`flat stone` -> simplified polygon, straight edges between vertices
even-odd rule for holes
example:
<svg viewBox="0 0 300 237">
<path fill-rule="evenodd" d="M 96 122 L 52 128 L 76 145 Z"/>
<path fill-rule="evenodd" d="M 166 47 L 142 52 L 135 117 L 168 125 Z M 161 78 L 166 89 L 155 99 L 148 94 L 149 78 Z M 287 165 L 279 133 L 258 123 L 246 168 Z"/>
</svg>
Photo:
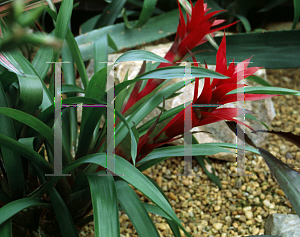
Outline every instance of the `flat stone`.
<svg viewBox="0 0 300 237">
<path fill-rule="evenodd" d="M 288 214 L 276 214 L 278 213 L 270 215 L 269 216 L 266 221 L 265 228 L 265 234 L 268 235 L 277 235 L 283 237 L 299 237 L 300 235 L 300 219 L 298 215 Z"/>
<path fill-rule="evenodd" d="M 223 225 L 222 223 L 214 223 L 213 226 L 216 230 L 221 230 Z"/>
</svg>

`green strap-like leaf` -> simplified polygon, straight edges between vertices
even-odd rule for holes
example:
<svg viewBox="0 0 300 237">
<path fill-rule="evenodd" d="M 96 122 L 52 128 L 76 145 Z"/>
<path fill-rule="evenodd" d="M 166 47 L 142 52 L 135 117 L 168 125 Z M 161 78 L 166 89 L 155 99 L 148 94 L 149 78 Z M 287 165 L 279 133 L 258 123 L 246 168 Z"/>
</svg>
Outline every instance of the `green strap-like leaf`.
<svg viewBox="0 0 300 237">
<path fill-rule="evenodd" d="M 116 62 L 135 61 L 143 61 L 147 60 L 150 61 L 161 62 L 170 63 L 169 61 L 151 52 L 144 50 L 131 50 L 127 52 L 126 52 L 119 57 L 116 61 Z"/>
<path fill-rule="evenodd" d="M 68 26 L 70 21 L 73 8 L 73 0 L 64 0 L 61 5 L 57 16 L 54 33 L 54 36 L 60 39 L 65 39 L 68 30 L 69 30 Z M 57 57 L 59 56 L 59 52 L 55 52 L 54 57 L 54 62 L 56 62 L 58 58 Z"/>
<path fill-rule="evenodd" d="M 10 219 L 8 220 L 1 225 L 0 226 L 0 236 L 7 237 L 11 237 L 12 235 L 12 219 Z"/>
<path fill-rule="evenodd" d="M 126 0 L 112 0 L 110 4 L 103 10 L 103 12 L 100 17 L 97 21 L 93 29 L 95 29 L 110 25 L 111 25 L 114 23 L 121 11 L 126 2 Z"/>
<path fill-rule="evenodd" d="M 175 237 L 180 237 L 181 235 L 178 227 L 174 221 L 170 217 L 167 213 L 163 213 L 157 206 L 151 205 L 150 207 L 150 204 L 144 203 L 144 205 L 146 209 L 148 212 L 160 215 L 164 217 L 169 225 Z M 164 197 L 166 201 L 167 201 L 170 203 L 167 197 L 164 192 L 154 180 L 147 175 L 145 175 L 155 186 Z"/>
<path fill-rule="evenodd" d="M 81 88 L 77 86 L 69 84 L 62 84 L 62 88 L 61 93 L 85 93 L 84 89 Z"/>
<path fill-rule="evenodd" d="M 0 113 L 1 113 L 18 121 L 27 125 L 35 130 L 45 137 L 48 140 L 52 147 L 54 147 L 54 133 L 52 129 L 38 119 L 31 115 L 23 112 L 22 111 L 10 108 L 0 108 Z"/>
<path fill-rule="evenodd" d="M 235 62 L 240 62 L 254 55 L 254 56 L 251 60 L 251 67 L 259 66 L 267 69 L 290 68 L 296 68 L 300 67 L 300 54 L 298 53 L 300 46 L 300 30 L 291 30 L 289 31 L 272 31 L 252 33 L 243 33 L 226 36 L 226 55 L 229 64 L 234 59 Z M 201 51 L 201 53 L 195 55 L 197 61 L 206 61 L 207 64 L 215 65 L 216 61 L 216 49 L 207 42 L 194 48 L 192 52 Z M 222 36 L 213 37 L 219 46 L 221 42 Z M 185 60 L 189 61 L 190 57 Z"/>
<path fill-rule="evenodd" d="M 277 95 L 300 95 L 300 92 L 298 91 L 286 88 L 274 87 L 252 87 L 248 86 L 250 87 L 245 87 L 236 89 L 226 94 L 230 94 L 241 93 L 260 94 L 264 94 Z"/>
<path fill-rule="evenodd" d="M 132 26 L 129 22 L 126 14 L 126 10 L 124 9 L 122 13 L 123 15 L 125 24 L 129 29 L 136 28 L 143 26 L 148 20 L 151 16 L 156 4 L 157 0 L 145 0 L 143 4 L 143 6 L 141 14 L 138 21 L 136 22 L 134 26 Z"/>
<path fill-rule="evenodd" d="M 12 51 L 14 52 L 10 52 L 12 56 L 19 64 L 22 68 L 24 72 L 25 76 L 28 75 L 30 75 L 37 76 L 40 80 L 42 84 L 43 90 L 42 103 L 40 106 L 42 109 L 43 110 L 47 108 L 52 105 L 53 105 L 54 101 L 53 97 L 50 92 L 49 90 L 43 81 L 42 78 L 39 77 L 39 73 L 36 72 L 33 66 L 21 53 L 17 51 Z M 44 66 L 47 67 L 47 65 Z"/>
<path fill-rule="evenodd" d="M 179 156 L 186 156 L 184 155 L 192 156 L 211 155 L 216 154 L 220 152 L 231 152 L 223 148 L 236 149 L 244 149 L 244 147 L 235 144 L 225 143 L 203 143 L 201 144 L 197 144 L 181 146 L 175 146 L 158 148 L 153 151 L 137 163 L 138 167 L 137 167 L 141 172 L 164 160 L 170 157 Z M 259 152 L 255 149 L 253 147 L 245 146 L 245 150 L 253 152 L 259 155 Z M 190 147 L 192 149 L 185 149 Z"/>
<path fill-rule="evenodd" d="M 272 86 L 271 84 L 260 77 L 254 75 L 252 76 L 248 76 L 246 79 L 257 83 L 263 86 L 271 87 Z"/>
<path fill-rule="evenodd" d="M 38 109 L 38 108 L 41 104 L 43 99 L 43 89 L 42 84 L 40 80 L 37 76 L 29 75 L 25 77 L 21 75 L 16 75 L 18 76 L 19 86 L 19 96 L 16 109 L 20 110 L 27 113 L 31 114 Z"/>
<path fill-rule="evenodd" d="M 162 113 L 162 114 L 159 119 L 159 123 L 177 114 L 184 109 L 184 104 L 183 104 L 176 107 L 166 111 Z M 149 129 L 152 124 L 153 124 L 156 119 L 157 118 L 152 118 L 152 119 L 148 121 L 137 129 L 142 136 L 145 132 L 146 134 L 147 129 Z"/>
<path fill-rule="evenodd" d="M 85 175 L 87 175 L 91 191 L 92 200 L 95 226 L 95 237 L 114 236 L 120 236 L 119 214 L 117 197 L 116 188 L 114 180 L 112 176 L 108 174 L 107 176 L 98 176 L 98 174 L 92 174 L 90 173 Z M 101 190 L 101 192 L 98 191 Z"/>
<path fill-rule="evenodd" d="M 77 237 L 79 236 L 74 222 L 70 213 L 65 203 L 59 194 L 54 187 L 51 187 L 49 191 L 52 205 L 60 228 L 61 233 L 63 237 Z"/>
<path fill-rule="evenodd" d="M 243 25 L 247 33 L 250 33 L 251 31 L 251 26 L 249 22 L 245 16 L 237 14 L 232 14 L 239 19 Z"/>
<path fill-rule="evenodd" d="M 6 71 L 0 74 L 0 81 L 2 84 L 4 90 L 7 91 L 9 87 L 12 83 L 17 82 L 18 80 L 17 74 L 16 74 L 12 72 Z"/>
<path fill-rule="evenodd" d="M 76 86 L 76 82 L 75 69 L 74 61 L 71 50 L 66 41 L 65 39 L 61 54 L 62 56 L 62 61 L 65 62 L 70 62 L 68 63 L 64 63 L 62 64 L 62 68 L 64 75 L 65 84 L 62 85 L 62 94 L 66 84 L 74 86 Z M 68 109 L 69 113 L 70 135 L 69 134 L 70 140 L 71 153 L 75 153 L 77 144 L 78 130 L 77 112 L 77 108 L 70 108 Z M 77 91 L 73 91 L 73 93 L 68 93 L 67 96 L 70 97 L 76 96 L 75 92 L 79 92 Z M 80 88 L 79 90 L 83 91 L 85 91 Z"/>
<path fill-rule="evenodd" d="M 138 45 L 156 40 L 170 35 L 171 34 L 175 33 L 178 25 L 178 9 L 169 12 L 152 18 L 143 26 L 139 29 L 128 29 L 124 23 L 117 24 L 88 32 L 87 34 L 81 35 L 76 37 L 76 40 L 79 46 L 83 60 L 86 61 L 94 57 L 94 49 L 93 42 L 100 37 L 105 34 L 109 34 L 116 44 L 119 50 L 126 48 L 134 47 Z M 108 54 L 114 52 L 114 50 L 108 47 Z"/>
<path fill-rule="evenodd" d="M 293 22 L 292 29 L 295 29 L 298 22 L 299 22 L 300 12 L 300 2 L 297 0 L 295 0 L 293 1 L 294 5 L 294 18 Z"/>
<path fill-rule="evenodd" d="M 152 79 L 167 79 L 180 78 L 184 78 L 185 76 L 185 67 L 183 66 L 173 66 L 169 67 L 165 67 L 153 70 L 149 72 L 147 72 L 135 78 L 136 79 L 147 79 L 145 78 Z M 216 72 L 212 70 L 207 69 L 193 66 L 191 66 L 192 74 L 192 78 L 200 77 L 199 78 L 209 77 L 221 79 L 225 79 L 228 78 L 228 77 Z"/>
<path fill-rule="evenodd" d="M 121 157 L 115 154 L 115 174 L 120 175 L 120 179 L 121 178 L 133 186 L 137 189 L 142 193 L 172 218 L 181 229 L 185 232 L 186 236 L 191 237 L 186 231 L 181 224 L 181 222 L 175 214 L 173 210 L 169 204 L 152 183 L 136 168 L 131 164 Z M 70 164 L 63 169 L 62 173 L 69 173 L 77 167 L 83 164 L 92 163 L 99 165 L 106 168 L 106 161 L 107 157 L 106 153 L 101 152 L 96 154 L 89 155 L 79 159 Z M 58 181 L 62 177 L 53 177 L 39 190 L 33 195 L 39 195 L 47 190 Z"/>
<path fill-rule="evenodd" d="M 136 193 L 133 190 L 126 182 L 120 179 L 116 181 L 116 187 L 118 200 L 120 204 L 125 211 L 140 237 L 146 237 L 151 236 L 155 237 L 155 236 L 159 237 L 158 231 L 157 230 L 152 220 L 148 214 L 143 204 L 140 200 Z"/>
<path fill-rule="evenodd" d="M 68 27 L 66 33 L 65 38 L 71 51 L 75 62 L 77 66 L 77 69 L 81 77 L 81 78 L 84 88 L 86 88 L 88 84 L 88 78 L 83 59 L 79 50 L 78 46 L 72 33 L 70 29 Z M 57 14 L 53 11 L 48 8 L 46 8 L 47 13 L 55 20 L 57 19 Z"/>
<path fill-rule="evenodd" d="M 220 147 L 212 145 L 209 143 L 204 143 L 202 144 L 184 145 L 167 147 L 159 148 L 156 149 L 146 156 L 139 162 L 136 164 L 142 164 L 148 161 L 157 159 L 165 157 L 184 156 L 187 155 L 187 156 L 198 155 L 211 155 L 222 152 L 231 152 L 229 151 Z"/>
<path fill-rule="evenodd" d="M 16 199 L 24 197 L 25 193 L 25 181 L 23 171 L 22 161 L 20 155 L 12 150 L 5 147 L 0 143 L 1 150 L 4 164 L 7 177 L 7 181 L 9 186 L 9 190 L 11 198 Z M 15 142 L 17 139 L 13 121 L 9 116 L 7 117 L 0 113 L 0 119 L 1 123 L 0 130 L 0 134 L 6 136 Z M 10 108 L 5 108 L 8 107 L 8 103 L 1 81 L 0 83 L 0 110 L 10 110 Z M 15 175 L 17 171 L 19 175 Z"/>
<path fill-rule="evenodd" d="M 26 208 L 37 206 L 48 208 L 51 208 L 51 205 L 41 199 L 35 198 L 23 198 L 11 202 L 1 207 L 0 212 L 0 225 L 13 216 L 17 213 Z"/>
<path fill-rule="evenodd" d="M 46 173 L 49 174 L 53 173 L 53 167 L 40 155 L 38 153 L 19 142 L 11 138 L 0 133 L 0 146 L 8 149 L 12 150 L 17 153 L 28 159 L 34 163 L 42 170 Z"/>
<path fill-rule="evenodd" d="M 203 169 L 208 177 L 216 184 L 222 189 L 223 189 L 222 186 L 220 179 L 210 161 L 208 157 L 205 157 L 205 155 L 198 155 L 200 156 L 195 156 L 193 157 Z M 192 143 L 195 144 L 199 144 L 199 143 L 195 137 L 195 136 L 192 135 Z"/>
<path fill-rule="evenodd" d="M 263 157 L 267 164 L 271 172 L 286 195 L 299 217 L 300 215 L 300 198 L 299 200 L 300 192 L 300 188 L 299 183 L 300 177 L 300 173 L 299 173 L 291 168 L 287 165 L 275 157 L 270 153 L 262 148 L 258 148 L 258 149 L 260 153 Z"/>
<path fill-rule="evenodd" d="M 108 48 L 108 36 L 104 35 L 98 39 L 94 42 L 94 76 L 100 69 L 108 67 L 107 66 L 108 58 L 107 46 Z"/>
</svg>

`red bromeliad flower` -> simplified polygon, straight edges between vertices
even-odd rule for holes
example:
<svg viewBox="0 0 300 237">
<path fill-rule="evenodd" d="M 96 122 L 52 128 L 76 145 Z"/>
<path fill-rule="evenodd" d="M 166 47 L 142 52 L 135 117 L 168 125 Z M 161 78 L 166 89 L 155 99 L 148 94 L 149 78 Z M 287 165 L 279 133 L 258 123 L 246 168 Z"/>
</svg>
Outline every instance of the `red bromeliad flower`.
<svg viewBox="0 0 300 237">
<path fill-rule="evenodd" d="M 257 71 L 260 67 L 253 67 L 247 68 L 251 59 L 249 58 L 237 65 L 233 62 L 232 62 L 227 69 L 226 48 L 226 41 L 225 34 L 218 50 L 216 58 L 216 72 L 217 72 L 229 77 L 229 79 L 213 79 L 212 83 L 209 78 L 205 78 L 203 90 L 198 98 L 198 94 L 199 78 L 196 78 L 194 92 L 193 105 L 214 105 L 216 104 L 221 105 L 237 101 L 241 97 L 245 100 L 249 101 L 263 99 L 271 97 L 275 95 L 253 94 L 231 94 L 227 95 L 228 92 L 247 85 L 240 84 L 236 84 L 241 80 L 251 75 Z M 140 138 L 138 145 L 138 157 L 137 161 L 141 160 L 141 159 L 157 147 L 177 139 L 175 137 L 184 133 L 184 121 L 185 109 L 179 113 L 155 136 L 151 140 L 149 137 L 150 131 Z M 192 113 L 191 117 L 192 121 L 192 127 L 195 127 L 212 123 L 224 120 L 234 121 L 240 124 L 245 124 L 233 118 L 244 113 L 249 113 L 249 111 L 244 111 L 243 109 L 233 108 L 200 107 L 193 107 L 192 104 L 188 106 Z M 198 66 L 195 59 L 194 57 L 194 63 Z M 247 124 L 246 126 L 252 129 Z"/>
<path fill-rule="evenodd" d="M 181 61 L 184 56 L 191 50 L 195 47 L 207 41 L 204 35 L 211 34 L 216 31 L 224 29 L 236 23 L 236 22 L 231 24 L 216 28 L 211 28 L 224 22 L 226 20 L 216 20 L 216 18 L 212 18 L 218 13 L 224 11 L 224 10 L 215 11 L 210 13 L 206 13 L 211 9 L 207 9 L 207 4 L 202 1 L 204 0 L 198 0 L 194 7 L 190 1 L 192 10 L 191 13 L 191 17 L 187 12 L 187 20 L 186 24 L 181 10 L 179 2 L 178 3 L 179 8 L 180 18 L 175 40 L 173 44 L 167 53 L 164 58 L 172 63 L 160 63 L 159 68 L 173 65 Z M 126 105 L 122 111 L 123 114 L 134 104 L 139 100 L 153 91 L 157 86 L 163 82 L 163 80 L 157 79 L 149 79 L 144 89 L 140 91 L 141 82 L 137 82 Z"/>
</svg>

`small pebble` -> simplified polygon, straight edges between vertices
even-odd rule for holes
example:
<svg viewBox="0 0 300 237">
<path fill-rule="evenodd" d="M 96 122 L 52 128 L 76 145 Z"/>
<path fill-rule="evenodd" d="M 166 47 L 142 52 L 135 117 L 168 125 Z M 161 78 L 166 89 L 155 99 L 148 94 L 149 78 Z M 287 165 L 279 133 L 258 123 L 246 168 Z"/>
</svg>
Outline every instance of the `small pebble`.
<svg viewBox="0 0 300 237">
<path fill-rule="evenodd" d="M 214 223 L 213 226 L 216 230 L 221 230 L 223 225 L 222 223 Z"/>
<path fill-rule="evenodd" d="M 281 196 L 285 196 L 284 192 L 280 189 L 278 189 L 274 192 L 277 194 Z"/>
<path fill-rule="evenodd" d="M 173 192 L 170 192 L 169 194 L 169 198 L 176 201 L 177 199 L 177 198 Z"/>
<path fill-rule="evenodd" d="M 253 214 L 252 211 L 246 211 L 245 214 L 246 218 L 250 220 L 251 219 L 253 218 Z"/>
<path fill-rule="evenodd" d="M 156 179 L 156 182 L 161 188 L 162 184 L 162 176 L 158 176 Z"/>
<path fill-rule="evenodd" d="M 190 183 L 190 181 L 186 179 L 185 179 L 181 181 L 185 186 L 188 186 Z"/>
<path fill-rule="evenodd" d="M 268 199 L 265 199 L 263 202 L 263 204 L 267 207 L 269 207 L 271 203 L 270 202 Z"/>
</svg>

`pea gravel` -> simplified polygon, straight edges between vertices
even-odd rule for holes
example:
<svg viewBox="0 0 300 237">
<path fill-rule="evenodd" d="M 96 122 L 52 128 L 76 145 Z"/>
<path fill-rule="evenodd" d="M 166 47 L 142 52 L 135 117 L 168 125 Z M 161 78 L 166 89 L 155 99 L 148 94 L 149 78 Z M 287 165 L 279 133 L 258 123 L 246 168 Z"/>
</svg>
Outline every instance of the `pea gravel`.
<svg viewBox="0 0 300 237">
<path fill-rule="evenodd" d="M 255 175 L 242 177 L 230 176 L 236 172 L 236 164 L 212 159 L 213 166 L 219 175 L 224 190 L 221 190 L 208 178 L 200 166 L 193 160 L 193 172 L 198 176 L 175 176 L 183 171 L 184 163 L 182 156 L 171 158 L 143 172 L 154 179 L 166 194 L 177 216 L 181 219 L 186 230 L 194 237 L 223 237 L 257 235 L 264 234 L 265 220 L 269 215 L 274 213 L 295 214 L 294 210 L 270 172 L 262 157 L 254 154 L 246 157 L 246 173 Z M 300 110 L 299 105 L 300 97 L 287 95 L 272 98 L 277 114 L 272 123 L 270 128 L 276 131 L 292 132 L 300 136 Z M 268 141 L 264 148 L 299 172 L 300 148 L 270 133 Z M 300 90 L 300 69 L 267 70 L 269 82 L 274 86 Z M 121 210 L 120 217 L 121 237 L 133 237 L 138 236 L 127 215 Z M 149 214 L 153 220 L 161 236 L 168 237 L 173 235 L 165 219 L 153 214 Z M 80 236 L 94 236 L 94 223 L 92 222 L 81 231 Z M 150 202 L 140 192 L 136 191 L 142 201 Z M 185 236 L 182 231 L 180 235 Z"/>
</svg>

